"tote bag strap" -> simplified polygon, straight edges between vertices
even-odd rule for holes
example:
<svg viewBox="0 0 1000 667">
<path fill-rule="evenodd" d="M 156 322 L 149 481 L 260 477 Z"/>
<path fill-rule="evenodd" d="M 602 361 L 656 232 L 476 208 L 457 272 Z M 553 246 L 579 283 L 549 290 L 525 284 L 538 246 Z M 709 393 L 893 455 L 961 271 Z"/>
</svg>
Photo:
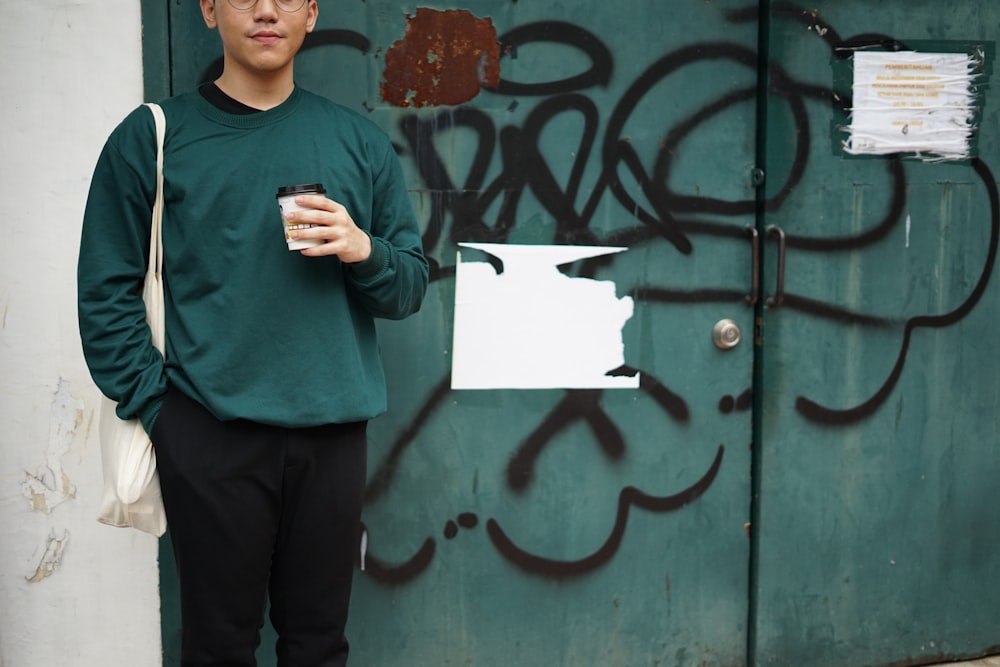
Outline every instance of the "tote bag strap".
<svg viewBox="0 0 1000 667">
<path fill-rule="evenodd" d="M 163 148 L 166 126 L 165 117 L 161 107 L 154 103 L 147 103 L 155 122 L 157 146 L 157 166 L 156 193 L 152 210 L 149 259 L 143 294 L 147 309 L 147 320 L 150 326 L 153 345 L 165 355 L 165 337 L 162 272 L 163 254 L 162 235 L 163 199 L 163 171 L 164 153 Z"/>
</svg>

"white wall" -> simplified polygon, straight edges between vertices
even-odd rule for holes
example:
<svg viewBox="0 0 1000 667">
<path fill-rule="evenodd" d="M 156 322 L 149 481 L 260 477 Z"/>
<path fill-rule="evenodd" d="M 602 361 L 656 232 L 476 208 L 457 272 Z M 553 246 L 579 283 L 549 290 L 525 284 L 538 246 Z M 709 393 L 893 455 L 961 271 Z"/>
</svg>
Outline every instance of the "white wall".
<svg viewBox="0 0 1000 667">
<path fill-rule="evenodd" d="M 106 667 L 111 664 L 144 667 L 161 664 L 155 538 L 130 530 L 109 528 L 94 521 L 102 487 L 95 417 L 98 395 L 82 360 L 75 311 L 75 267 L 80 225 L 90 174 L 105 139 L 120 119 L 142 101 L 140 13 L 138 0 L 3 0 L 0 4 L 0 23 L 8 28 L 0 44 L 0 216 L 0 462 L 0 667 Z"/>
</svg>

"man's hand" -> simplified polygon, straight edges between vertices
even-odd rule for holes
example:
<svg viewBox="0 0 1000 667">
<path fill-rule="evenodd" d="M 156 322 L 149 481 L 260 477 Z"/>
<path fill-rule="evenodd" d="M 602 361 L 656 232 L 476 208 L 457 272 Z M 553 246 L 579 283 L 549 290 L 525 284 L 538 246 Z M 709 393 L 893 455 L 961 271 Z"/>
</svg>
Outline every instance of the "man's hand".
<svg viewBox="0 0 1000 667">
<path fill-rule="evenodd" d="M 336 255 L 345 263 L 356 263 L 367 259 L 371 253 L 371 238 L 357 226 L 344 206 L 321 195 L 301 195 L 295 198 L 295 203 L 310 210 L 289 212 L 286 217 L 291 224 L 313 224 L 318 226 L 310 228 L 295 230 L 291 235 L 294 240 L 321 240 L 325 242 L 320 245 L 300 250 L 301 254 L 312 257 Z"/>
</svg>

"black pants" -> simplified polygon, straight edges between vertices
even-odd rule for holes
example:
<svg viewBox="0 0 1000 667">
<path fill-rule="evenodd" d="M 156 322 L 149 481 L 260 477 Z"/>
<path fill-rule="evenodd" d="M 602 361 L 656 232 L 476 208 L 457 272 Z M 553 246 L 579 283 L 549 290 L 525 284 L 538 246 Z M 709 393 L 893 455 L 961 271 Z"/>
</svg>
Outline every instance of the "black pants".
<svg viewBox="0 0 1000 667">
<path fill-rule="evenodd" d="M 274 427 L 243 420 L 220 422 L 198 403 L 173 388 L 167 396 L 152 435 L 180 585 L 182 628 L 182 664 L 186 667 L 253 667 L 266 600 L 270 596 L 270 619 L 278 635 L 278 665 L 285 667 L 339 667 L 346 664 L 348 648 L 345 632 L 366 473 L 366 422 L 297 429 Z"/>
</svg>

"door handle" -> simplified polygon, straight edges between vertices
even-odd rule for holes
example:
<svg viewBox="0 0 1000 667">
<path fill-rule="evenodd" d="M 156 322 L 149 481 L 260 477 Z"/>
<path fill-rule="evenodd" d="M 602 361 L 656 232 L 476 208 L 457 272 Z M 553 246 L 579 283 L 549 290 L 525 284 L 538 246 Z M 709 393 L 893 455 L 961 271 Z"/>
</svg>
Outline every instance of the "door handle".
<svg viewBox="0 0 1000 667">
<path fill-rule="evenodd" d="M 760 246 L 759 235 L 756 228 L 751 225 L 747 225 L 746 228 L 751 238 L 751 252 L 752 256 L 751 269 L 751 290 L 750 294 L 744 297 L 748 305 L 753 306 L 758 302 L 760 290 L 759 281 Z"/>
<path fill-rule="evenodd" d="M 713 329 L 713 342 L 720 350 L 729 350 L 737 346 L 741 339 L 741 331 L 738 325 L 732 319 L 723 319 L 716 323 Z"/>
<path fill-rule="evenodd" d="M 779 307 L 783 304 L 784 298 L 785 265 L 786 249 L 786 236 L 783 230 L 775 225 L 767 227 L 767 232 L 768 236 L 778 236 L 778 253 L 777 270 L 776 287 L 774 295 L 765 299 L 765 305 L 769 307 Z"/>
</svg>

